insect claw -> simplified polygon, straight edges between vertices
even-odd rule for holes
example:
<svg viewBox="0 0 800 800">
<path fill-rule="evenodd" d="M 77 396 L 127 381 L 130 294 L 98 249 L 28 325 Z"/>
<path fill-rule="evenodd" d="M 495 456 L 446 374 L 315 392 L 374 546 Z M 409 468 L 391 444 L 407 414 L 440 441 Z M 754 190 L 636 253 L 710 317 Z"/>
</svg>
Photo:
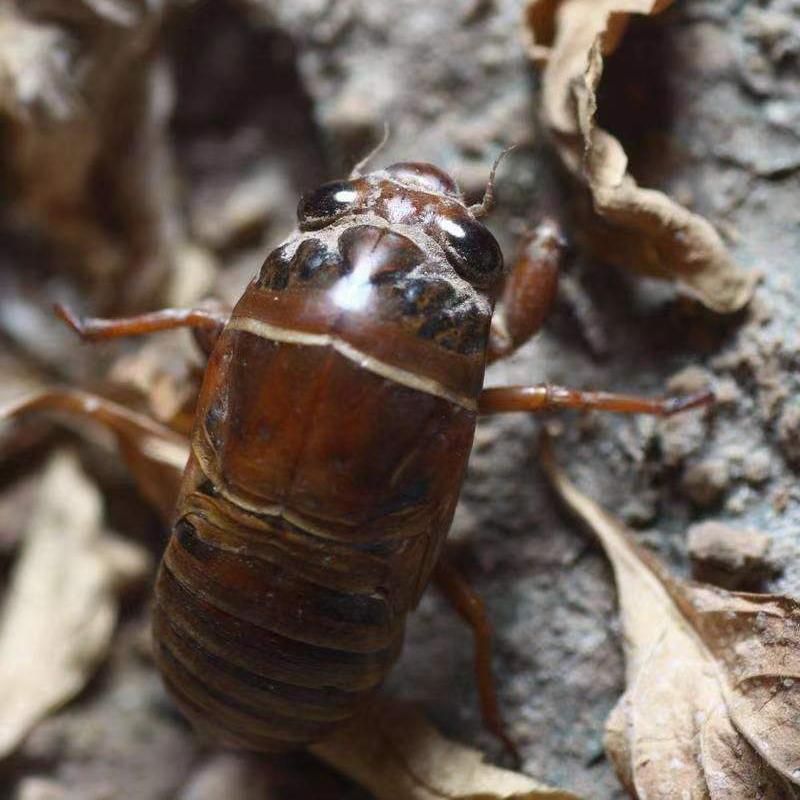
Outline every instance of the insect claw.
<svg viewBox="0 0 800 800">
<path fill-rule="evenodd" d="M 664 401 L 663 416 L 667 417 L 692 409 L 710 405 L 715 401 L 715 394 L 711 389 L 707 389 L 683 396 L 679 396 L 668 398 Z"/>
<path fill-rule="evenodd" d="M 492 730 L 492 733 L 499 739 L 508 755 L 511 757 L 514 769 L 519 770 L 522 765 L 522 757 L 517 747 L 509 735 L 502 730 Z"/>
<path fill-rule="evenodd" d="M 86 340 L 86 334 L 81 320 L 65 305 L 61 303 L 55 303 L 53 306 L 54 313 L 83 339 Z"/>
</svg>

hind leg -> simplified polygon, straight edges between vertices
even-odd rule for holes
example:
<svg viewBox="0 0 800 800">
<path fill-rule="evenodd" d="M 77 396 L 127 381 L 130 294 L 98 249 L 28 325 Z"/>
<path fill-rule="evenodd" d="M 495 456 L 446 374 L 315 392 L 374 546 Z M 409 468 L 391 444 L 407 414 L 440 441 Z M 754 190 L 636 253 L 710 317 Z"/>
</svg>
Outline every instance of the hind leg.
<svg viewBox="0 0 800 800">
<path fill-rule="evenodd" d="M 441 555 L 432 579 L 462 619 L 472 628 L 474 639 L 475 674 L 484 724 L 501 742 L 518 764 L 520 760 L 518 750 L 506 732 L 499 706 L 492 667 L 492 628 L 483 602 L 466 580 L 447 559 L 445 555 Z"/>
<path fill-rule="evenodd" d="M 120 451 L 143 494 L 161 513 L 164 518 L 169 518 L 176 500 L 181 478 L 189 453 L 188 442 L 184 437 L 145 416 L 97 395 L 66 389 L 53 389 L 35 393 L 0 408 L 0 421 L 16 419 L 32 412 L 60 412 L 78 420 L 89 421 L 99 425 L 113 434 Z"/>
</svg>

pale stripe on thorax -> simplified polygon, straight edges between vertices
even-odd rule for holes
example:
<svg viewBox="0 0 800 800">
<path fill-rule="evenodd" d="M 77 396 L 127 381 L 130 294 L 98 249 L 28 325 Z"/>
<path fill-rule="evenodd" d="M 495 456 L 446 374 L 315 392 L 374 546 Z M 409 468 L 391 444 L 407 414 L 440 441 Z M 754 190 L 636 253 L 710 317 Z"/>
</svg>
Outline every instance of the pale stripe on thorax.
<svg viewBox="0 0 800 800">
<path fill-rule="evenodd" d="M 477 411 L 477 404 L 475 400 L 452 391 L 435 380 L 392 365 L 371 356 L 356 348 L 346 341 L 332 334 L 322 333 L 311 333 L 277 326 L 249 317 L 235 317 L 227 324 L 227 329 L 244 331 L 269 340 L 309 346 L 330 347 L 362 368 L 407 387 L 448 400 L 470 411 Z"/>
</svg>

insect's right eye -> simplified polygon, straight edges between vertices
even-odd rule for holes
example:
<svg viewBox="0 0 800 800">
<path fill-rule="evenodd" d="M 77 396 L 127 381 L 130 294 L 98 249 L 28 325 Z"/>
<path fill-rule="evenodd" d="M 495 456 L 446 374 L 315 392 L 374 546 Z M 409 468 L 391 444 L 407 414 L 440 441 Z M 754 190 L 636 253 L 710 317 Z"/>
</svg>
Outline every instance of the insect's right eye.
<svg viewBox="0 0 800 800">
<path fill-rule="evenodd" d="M 437 222 L 445 235 L 444 247 L 457 272 L 465 279 L 478 286 L 491 286 L 503 273 L 503 256 L 498 244 L 490 232 L 479 221 L 467 219 L 455 220 L 442 215 Z"/>
<path fill-rule="evenodd" d="M 299 201 L 297 212 L 299 225 L 302 230 L 308 230 L 322 227 L 351 210 L 357 207 L 360 199 L 360 192 L 350 182 L 338 181 L 324 184 L 318 188 L 304 194 Z"/>
</svg>

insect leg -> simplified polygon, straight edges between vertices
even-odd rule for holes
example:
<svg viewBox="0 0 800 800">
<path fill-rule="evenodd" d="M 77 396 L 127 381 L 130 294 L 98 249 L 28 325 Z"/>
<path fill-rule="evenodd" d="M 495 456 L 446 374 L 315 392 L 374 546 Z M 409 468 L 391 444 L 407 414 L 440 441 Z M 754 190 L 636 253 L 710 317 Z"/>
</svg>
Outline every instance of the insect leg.
<svg viewBox="0 0 800 800">
<path fill-rule="evenodd" d="M 493 317 L 487 358 L 491 362 L 511 354 L 538 332 L 552 307 L 556 295 L 558 275 L 564 256 L 566 244 L 557 221 L 546 217 L 523 240 L 515 262 L 503 288 L 498 307 Z"/>
<path fill-rule="evenodd" d="M 64 412 L 73 418 L 94 421 L 113 434 L 120 451 L 141 491 L 165 518 L 169 518 L 176 499 L 181 478 L 188 456 L 188 441 L 177 433 L 143 415 L 97 395 L 66 389 L 50 389 L 29 395 L 0 407 L 0 422 L 15 419 L 31 412 Z"/>
<path fill-rule="evenodd" d="M 439 560 L 435 569 L 433 579 L 444 595 L 460 616 L 473 630 L 475 651 L 475 670 L 483 720 L 485 725 L 501 742 L 506 749 L 513 757 L 516 763 L 520 763 L 520 757 L 516 747 L 506 732 L 498 702 L 492 670 L 492 628 L 483 602 L 462 575 L 442 556 Z"/>
<path fill-rule="evenodd" d="M 556 295 L 558 274 L 563 260 L 566 244 L 557 221 L 546 217 L 524 240 L 520 252 L 503 289 L 498 309 L 493 317 L 487 358 L 490 362 L 510 355 L 539 330 L 552 306 Z M 486 414 L 525 411 L 529 412 L 569 408 L 585 410 L 593 409 L 634 414 L 650 414 L 666 416 L 713 402 L 713 392 L 707 391 L 679 397 L 649 398 L 601 392 L 574 390 L 547 384 L 540 385 L 502 387 L 485 389 L 479 397 L 479 411 Z"/>
<path fill-rule="evenodd" d="M 525 386 L 494 387 L 483 390 L 479 398 L 478 407 L 480 413 L 489 414 L 516 412 L 531 412 L 561 409 L 600 410 L 631 414 L 650 414 L 660 416 L 668 416 L 710 404 L 714 398 L 713 391 L 707 390 L 687 395 L 661 398 L 653 398 L 593 391 L 581 391 L 548 384 Z"/>
<path fill-rule="evenodd" d="M 108 319 L 98 318 L 79 318 L 72 311 L 62 304 L 55 304 L 54 309 L 56 314 L 74 330 L 85 341 L 93 342 L 115 338 L 141 335 L 184 327 L 193 328 L 199 345 L 207 354 L 212 349 L 229 316 L 220 310 L 200 308 L 178 309 L 169 308 L 132 317 Z"/>
</svg>

